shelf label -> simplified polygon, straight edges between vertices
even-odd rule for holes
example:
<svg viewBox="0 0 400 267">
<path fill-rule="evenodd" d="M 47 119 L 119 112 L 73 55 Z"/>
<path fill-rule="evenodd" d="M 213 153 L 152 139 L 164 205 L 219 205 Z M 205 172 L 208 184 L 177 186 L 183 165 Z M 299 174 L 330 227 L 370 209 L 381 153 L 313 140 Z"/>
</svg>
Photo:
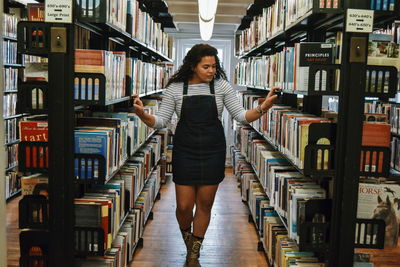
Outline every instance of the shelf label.
<svg viewBox="0 0 400 267">
<path fill-rule="evenodd" d="M 45 3 L 45 22 L 60 23 L 72 23 L 72 0 L 46 0 Z"/>
<path fill-rule="evenodd" d="M 372 10 L 358 9 L 347 9 L 347 15 L 346 32 L 372 33 L 373 29 L 374 15 L 374 11 Z"/>
</svg>

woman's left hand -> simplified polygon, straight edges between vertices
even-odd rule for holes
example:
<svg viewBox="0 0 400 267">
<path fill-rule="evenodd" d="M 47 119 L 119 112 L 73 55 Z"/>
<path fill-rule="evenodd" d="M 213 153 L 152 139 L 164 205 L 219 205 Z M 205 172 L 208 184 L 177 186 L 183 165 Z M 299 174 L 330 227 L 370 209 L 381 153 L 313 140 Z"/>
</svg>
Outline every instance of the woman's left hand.
<svg viewBox="0 0 400 267">
<path fill-rule="evenodd" d="M 274 93 L 276 92 L 274 91 L 281 89 L 278 87 L 273 87 L 269 92 L 266 98 L 262 104 L 261 105 L 261 110 L 265 111 L 272 107 L 274 103 L 278 97 L 278 95 Z"/>
</svg>

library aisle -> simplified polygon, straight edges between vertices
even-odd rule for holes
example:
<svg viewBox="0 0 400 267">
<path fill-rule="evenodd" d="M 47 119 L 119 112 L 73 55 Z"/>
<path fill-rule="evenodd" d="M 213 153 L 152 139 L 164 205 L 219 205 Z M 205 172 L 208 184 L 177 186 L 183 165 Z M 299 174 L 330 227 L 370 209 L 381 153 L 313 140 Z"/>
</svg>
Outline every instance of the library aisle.
<svg viewBox="0 0 400 267">
<path fill-rule="evenodd" d="M 235 178 L 228 169 L 225 178 L 220 185 L 213 208 L 211 221 L 200 254 L 200 262 L 202 267 L 225 266 L 233 267 L 234 266 L 249 266 L 254 267 L 268 266 L 264 253 L 257 251 L 257 242 L 258 238 L 253 223 L 248 223 L 248 211 L 246 205 L 242 203 L 239 189 Z M 156 202 L 153 209 L 154 215 L 154 220 L 148 222 L 145 228 L 144 235 L 144 248 L 136 250 L 133 261 L 130 266 L 157 267 L 162 266 L 164 267 L 169 266 L 173 267 L 184 266 L 185 260 L 185 250 L 175 217 L 175 193 L 174 184 L 171 180 L 161 188 L 161 200 Z"/>
</svg>

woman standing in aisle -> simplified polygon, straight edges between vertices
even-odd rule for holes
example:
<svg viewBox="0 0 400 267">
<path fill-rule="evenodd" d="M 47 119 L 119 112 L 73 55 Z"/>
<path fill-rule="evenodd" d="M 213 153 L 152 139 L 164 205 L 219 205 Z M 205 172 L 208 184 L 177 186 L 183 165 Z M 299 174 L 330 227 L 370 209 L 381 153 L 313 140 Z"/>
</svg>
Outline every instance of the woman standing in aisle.
<svg viewBox="0 0 400 267">
<path fill-rule="evenodd" d="M 179 70 L 170 79 L 165 90 L 160 109 L 154 117 L 144 112 L 143 104 L 137 96 L 134 102 L 135 112 L 144 123 L 150 127 L 157 128 L 163 128 L 168 124 L 174 112 L 180 117 L 174 137 L 172 166 L 175 185 L 177 209 L 176 207 L 176 215 L 187 250 L 187 263 L 191 266 L 197 266 L 200 248 L 210 221 L 211 211 L 218 185 L 224 178 L 226 150 L 226 144 L 223 127 L 220 120 L 224 105 L 234 119 L 245 124 L 257 120 L 272 106 L 277 97 L 273 92 L 278 88 L 273 88 L 269 93 L 264 102 L 255 109 L 245 111 L 240 104 L 231 85 L 226 80 L 226 75 L 220 65 L 216 49 L 210 45 L 202 44 L 197 44 L 187 53 Z M 193 216 L 193 210 L 195 204 L 196 210 Z"/>
</svg>

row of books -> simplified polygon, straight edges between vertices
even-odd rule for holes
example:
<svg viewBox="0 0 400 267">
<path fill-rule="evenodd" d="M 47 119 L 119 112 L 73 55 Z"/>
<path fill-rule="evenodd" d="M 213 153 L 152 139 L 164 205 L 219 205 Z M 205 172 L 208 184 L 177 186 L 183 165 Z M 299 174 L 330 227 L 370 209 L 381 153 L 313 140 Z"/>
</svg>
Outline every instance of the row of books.
<svg viewBox="0 0 400 267">
<path fill-rule="evenodd" d="M 17 132 L 18 134 L 17 127 L 17 120 L 15 117 L 14 119 L 6 120 L 4 121 L 5 125 L 5 144 L 17 141 Z"/>
<path fill-rule="evenodd" d="M 75 226 L 88 227 L 96 227 L 101 228 L 104 232 L 104 244 L 105 252 L 104 256 L 94 258 L 90 257 L 79 264 L 87 264 L 93 262 L 113 260 L 122 261 L 119 266 L 127 266 L 127 262 L 131 260 L 133 251 L 143 232 L 143 228 L 150 209 L 153 205 L 156 196 L 160 188 L 160 167 L 155 168 L 161 153 L 162 138 L 162 134 L 155 136 L 122 167 L 118 174 L 106 184 L 100 185 L 92 185 L 85 193 L 83 197 L 75 199 Z M 21 177 L 22 189 L 22 195 L 35 195 L 40 194 L 47 197 L 48 193 L 48 177 L 38 174 Z M 94 252 L 99 252 L 99 246 L 98 241 L 95 237 L 89 245 L 89 251 Z M 78 249 L 80 243 L 84 241 L 79 239 L 77 234 L 75 243 Z M 117 253 L 119 257 L 113 258 L 113 253 Z M 126 217 L 124 223 L 122 220 Z M 123 248 L 121 252 L 121 243 Z"/>
<path fill-rule="evenodd" d="M 3 74 L 4 86 L 4 91 L 13 91 L 18 89 L 18 69 L 9 67 L 5 67 L 4 70 Z"/>
<path fill-rule="evenodd" d="M 24 64 L 29 63 L 48 63 L 48 58 L 36 56 L 23 54 L 22 57 L 22 62 L 24 62 Z"/>
<path fill-rule="evenodd" d="M 135 0 L 121 1 L 123 0 L 110 0 L 107 4 L 100 1 L 92 4 L 82 0 L 77 1 L 77 9 L 81 12 L 80 17 L 91 19 L 95 18 L 99 19 L 101 15 L 99 10 L 106 9 L 106 18 L 102 18 L 106 22 L 115 26 L 123 31 L 127 32 L 150 47 L 171 58 L 172 54 L 173 40 L 162 29 L 161 23 L 156 23 L 149 13 L 144 12 L 140 9 L 140 5 L 139 1 Z M 127 20 L 128 14 L 132 19 Z M 34 15 L 31 20 L 36 20 Z M 37 18 L 42 20 L 45 18 Z"/>
<path fill-rule="evenodd" d="M 80 73 L 99 73 L 104 75 L 106 79 L 105 86 L 105 96 L 106 100 L 117 99 L 126 96 L 126 80 L 125 76 L 126 72 L 126 52 L 120 52 L 100 50 L 76 49 L 75 52 L 75 72 Z M 75 86 L 74 93 L 75 99 L 92 100 L 99 100 L 99 81 L 95 79 L 90 80 L 90 83 L 76 78 L 75 81 Z M 88 91 L 86 87 L 86 86 L 88 86 Z"/>
<path fill-rule="evenodd" d="M 128 266 L 128 262 L 132 260 L 132 255 L 141 235 L 142 230 L 141 226 L 143 218 L 143 215 L 139 209 L 135 209 L 130 212 L 121 228 L 120 232 L 116 236 L 111 245 L 111 248 L 107 249 L 104 256 L 88 257 L 83 259 L 79 258 L 75 260 L 75 264 L 77 267 L 102 266 L 119 266 L 123 267 Z"/>
<path fill-rule="evenodd" d="M 264 8 L 260 16 L 255 16 L 248 29 L 244 30 L 236 39 L 236 54 L 240 55 L 259 45 L 263 42 L 273 37 L 286 29 L 291 27 L 292 24 L 297 22 L 299 18 L 305 16 L 315 8 L 319 9 L 332 10 L 340 8 L 340 2 L 337 0 L 325 0 L 317 1 L 317 5 L 314 7 L 314 1 L 310 0 L 277 0 L 274 4 L 267 8 Z M 394 11 L 394 0 L 370 0 L 372 10 L 379 10 Z"/>
<path fill-rule="evenodd" d="M 11 168 L 17 166 L 18 162 L 18 144 L 16 144 L 14 145 L 5 147 L 5 151 L 6 161 L 5 159 L 6 164 L 6 168 Z"/>
<path fill-rule="evenodd" d="M 373 10 L 379 10 L 390 11 L 394 11 L 395 9 L 395 0 L 370 0 L 370 8 Z"/>
<path fill-rule="evenodd" d="M 292 160 L 293 163 L 301 169 L 304 169 L 305 152 L 305 148 L 309 143 L 308 137 L 310 124 L 315 123 L 331 123 L 330 119 L 323 117 L 318 117 L 314 115 L 302 113 L 295 109 L 289 106 L 275 105 L 268 110 L 268 114 L 262 117 L 258 120 L 252 123 L 252 126 L 270 140 L 273 145 L 277 146 L 279 150 Z M 265 98 L 249 93 L 241 92 L 240 95 L 241 101 L 246 109 L 253 109 Z M 320 140 L 319 144 L 325 144 L 330 145 L 330 140 Z M 327 112 L 328 117 L 331 113 Z M 329 158 L 325 158 L 326 162 Z"/>
<path fill-rule="evenodd" d="M 4 36 L 9 37 L 16 38 L 17 36 L 17 27 L 18 19 L 16 16 L 9 14 L 5 14 L 7 13 L 3 14 L 3 31 L 2 31 Z"/>
<path fill-rule="evenodd" d="M 398 105 L 376 101 L 366 102 L 364 105 L 364 112 L 368 112 L 372 116 L 377 118 L 375 119 L 371 118 L 372 121 L 389 122 L 390 124 L 390 130 L 393 136 L 392 136 L 390 144 L 391 151 L 391 155 L 390 166 L 394 169 L 400 171 L 400 141 L 398 135 L 400 135 L 400 129 L 399 131 L 400 123 L 400 108 Z"/>
<path fill-rule="evenodd" d="M 305 149 L 309 142 L 308 138 L 310 125 L 316 123 L 323 124 L 336 122 L 337 118 L 337 113 L 323 109 L 321 117 L 303 113 L 289 106 L 279 105 L 275 105 L 269 109 L 267 114 L 251 124 L 253 128 L 261 133 L 300 169 L 304 169 L 305 153 Z M 390 147 L 390 131 L 391 127 L 386 114 L 365 114 L 365 121 L 363 125 L 362 146 Z M 253 109 L 265 99 L 252 93 L 240 92 L 241 101 L 246 109 Z M 371 166 L 381 169 L 383 162 L 382 156 L 379 162 L 375 162 L 376 158 L 375 155 L 372 159 Z M 329 161 L 334 159 L 329 159 L 328 155 L 325 155 L 324 162 L 318 162 L 320 167 L 327 168 Z M 321 138 L 317 143 L 321 145 L 334 145 L 326 138 Z M 364 162 L 366 169 L 370 162 L 366 159 Z"/>
<path fill-rule="evenodd" d="M 6 64 L 17 64 L 17 43 L 9 40 L 3 40 L 3 63 Z"/>
<path fill-rule="evenodd" d="M 253 20 L 250 24 L 250 27 L 242 31 L 240 35 L 236 35 L 236 55 L 240 55 L 247 51 L 251 48 L 256 46 L 267 40 L 267 29 L 270 26 L 267 24 L 268 18 L 267 19 L 269 9 L 263 8 L 262 14 L 259 16 L 255 16 Z"/>
<path fill-rule="evenodd" d="M 127 26 L 127 30 L 134 37 L 145 43 L 156 50 L 172 59 L 173 40 L 171 36 L 170 38 L 167 33 L 163 32 L 162 29 L 161 23 L 155 22 L 149 13 L 144 12 L 140 9 L 140 5 L 139 1 L 135 0 L 128 0 L 128 12 L 132 17 L 132 24 Z"/>
<path fill-rule="evenodd" d="M 10 197 L 16 193 L 17 193 L 20 188 L 20 180 L 18 176 L 17 172 L 9 172 L 5 174 L 5 193 L 6 199 L 10 198 Z"/>
<path fill-rule="evenodd" d="M 269 197 L 270 205 L 273 206 L 277 213 L 287 220 L 288 229 L 289 233 L 289 237 L 301 243 L 297 230 L 298 221 L 297 214 L 297 198 L 302 197 L 310 199 L 325 199 L 327 196 L 327 192 L 312 180 L 303 176 L 302 174 L 295 170 L 291 164 L 287 160 L 282 157 L 282 154 L 272 148 L 264 139 L 260 139 L 255 131 L 249 127 L 238 128 L 240 139 L 240 150 L 244 155 L 247 161 L 251 163 L 261 185 L 265 192 Z"/>
<path fill-rule="evenodd" d="M 75 72 L 82 73 L 100 73 L 105 75 L 106 79 L 106 100 L 118 99 L 127 95 L 125 94 L 140 94 L 150 92 L 164 88 L 172 72 L 171 65 L 147 63 L 135 58 L 126 58 L 124 52 L 114 52 L 102 50 L 75 49 Z M 75 99 L 90 100 L 99 100 L 99 80 L 94 78 L 80 79 L 76 77 L 74 91 Z M 130 77 L 131 83 L 128 83 L 129 88 L 126 88 L 126 76 Z"/>
<path fill-rule="evenodd" d="M 284 89 L 304 91 L 308 91 L 309 67 L 312 65 L 333 64 L 335 60 L 335 45 L 328 43 L 318 43 L 305 42 L 301 43 L 296 43 L 294 47 L 285 47 L 283 51 L 274 55 L 242 59 L 235 68 L 235 83 L 242 85 L 268 87 L 278 86 Z M 317 74 L 315 77 L 315 83 L 318 87 L 321 81 L 322 87 L 316 90 L 327 91 L 327 73 L 323 72 L 321 76 Z"/>
<path fill-rule="evenodd" d="M 101 155 L 105 161 L 105 176 L 107 178 L 123 165 L 124 162 L 127 158 L 127 121 L 116 118 L 107 118 L 86 117 L 82 118 L 78 118 L 77 120 L 74 137 L 75 153 L 92 154 Z M 98 178 L 100 168 L 98 160 L 93 160 L 95 163 L 75 160 L 75 176 L 83 178 Z M 94 165 L 94 172 L 86 175 L 85 164 Z"/>
<path fill-rule="evenodd" d="M 160 166 L 147 175 L 141 171 L 151 167 L 152 170 L 157 162 L 150 163 L 145 160 L 142 161 L 138 158 L 147 158 L 139 153 L 148 149 L 144 146 L 143 150 L 139 151 L 137 157 L 138 161 L 131 159 L 126 164 L 115 177 L 111 182 L 114 184 L 124 183 L 125 195 L 121 200 L 121 204 L 125 202 L 125 206 L 120 208 L 123 212 L 116 220 L 120 219 L 119 223 L 115 224 L 118 228 L 113 233 L 108 233 L 108 240 L 113 240 L 107 244 L 105 255 L 109 256 L 110 250 L 113 250 L 115 241 L 120 238 L 121 233 L 127 232 L 129 248 L 125 254 L 126 262 L 122 262 L 120 266 L 127 266 L 127 262 L 132 260 L 133 251 L 142 234 L 145 223 L 160 188 Z M 148 144 L 157 142 L 158 148 L 154 152 L 157 154 L 161 149 L 161 141 L 156 137 Z M 117 231 L 125 212 L 130 212 L 127 218 L 120 228 L 120 232 L 116 235 Z M 95 259 L 99 261 L 109 260 L 111 259 L 102 257 Z M 88 217 L 86 213 L 82 213 L 80 218 Z M 101 228 L 107 229 L 103 222 Z M 95 225 L 100 225 L 98 219 Z M 89 261 L 96 260 L 89 257 Z M 80 198 L 75 201 L 82 201 Z M 153 158 L 158 155 L 152 155 Z M 134 221 L 132 214 L 134 214 Z M 124 259 L 120 257 L 118 259 Z"/>
<path fill-rule="evenodd" d="M 303 220 L 300 215 L 296 217 L 296 221 L 292 220 L 292 225 L 296 225 L 296 228 L 292 227 L 287 229 L 279 217 L 275 207 L 262 184 L 259 182 L 257 173 L 245 158 L 250 158 L 242 155 L 240 149 L 234 151 L 234 170 L 241 183 L 242 193 L 242 199 L 248 203 L 252 216 L 262 242 L 270 264 L 274 264 L 274 266 L 288 266 L 287 263 L 296 258 L 300 264 L 303 260 L 302 254 L 311 262 L 315 263 L 315 266 L 324 266 L 312 252 L 308 253 L 300 252 L 294 237 L 297 231 L 297 226 Z M 303 177 L 298 178 L 299 173 L 296 173 L 293 168 L 284 163 L 280 164 L 277 160 L 274 164 L 274 158 L 269 158 L 272 175 L 283 175 L 290 186 L 295 187 L 298 192 L 289 191 L 291 196 L 297 197 L 295 201 L 299 203 L 305 199 L 309 200 L 313 199 L 310 192 L 313 191 L 323 190 L 314 184 L 314 187 L 302 180 Z M 282 238 L 293 245 L 291 251 L 296 255 L 288 254 L 278 245 L 279 238 Z M 290 214 L 294 213 L 292 206 L 294 202 L 290 202 L 289 208 Z M 299 194 L 301 190 L 305 191 L 304 195 Z M 278 195 L 286 194 L 280 191 Z M 312 197 L 307 199 L 306 194 Z M 286 217 L 281 215 L 282 219 Z M 278 204 L 277 208 L 281 208 Z"/>
<path fill-rule="evenodd" d="M 3 116 L 6 117 L 12 116 L 16 115 L 16 111 L 17 95 L 16 93 L 11 93 L 3 95 Z"/>
<path fill-rule="evenodd" d="M 145 131 L 135 134 L 134 130 L 141 131 L 133 125 L 138 119 L 130 120 L 127 114 L 113 114 L 111 115 L 103 113 L 94 113 L 93 115 L 99 118 L 78 118 L 77 123 L 78 128 L 75 131 L 75 153 L 94 154 L 102 155 L 106 161 L 106 169 L 105 177 L 108 177 L 121 168 L 123 164 L 128 158 L 130 153 L 133 153 L 133 149 L 139 145 L 132 144 L 137 136 L 141 135 L 145 136 L 137 139 L 145 141 L 149 133 Z M 157 152 L 154 157 L 150 157 L 157 145 L 157 142 L 151 142 L 141 150 L 145 155 L 147 166 L 143 173 L 148 176 L 150 167 L 156 158 L 160 158 L 160 153 Z M 85 165 L 91 163 L 82 163 L 76 162 L 75 167 L 75 175 L 81 177 L 85 177 Z M 96 178 L 96 170 L 99 168 L 96 160 L 94 160 L 94 178 Z M 136 158 L 137 153 L 134 153 L 130 159 Z M 128 152 L 128 145 L 132 149 Z M 130 145 L 127 144 L 131 140 L 133 140 Z M 115 116 L 113 119 L 109 117 Z M 104 118 L 106 115 L 108 118 Z M 161 144 L 161 139 L 159 143 Z"/>
<path fill-rule="evenodd" d="M 86 117 L 78 118 L 76 123 L 77 127 L 75 130 L 75 153 L 96 154 L 102 155 L 106 161 L 105 176 L 107 178 L 123 164 L 147 138 L 152 130 L 139 119 L 136 114 L 129 112 L 94 112 L 91 117 Z M 21 141 L 32 142 L 48 142 L 48 125 L 46 121 L 33 121 L 29 117 L 19 123 L 19 133 Z M 98 161 L 90 161 L 86 164 L 93 164 L 95 172 L 89 174 L 85 174 L 86 162 L 79 163 L 76 159 L 75 168 L 75 175 L 77 176 L 91 178 L 98 178 L 99 165 Z M 156 100 L 149 99 L 145 101 L 145 110 L 151 114 L 155 114 L 158 109 L 159 102 Z M 38 162 L 34 162 L 27 158 L 26 163 L 33 167 L 43 167 L 46 166 L 43 161 Z M 31 155 L 27 151 L 26 156 Z M 37 166 L 35 164 L 41 164 Z"/>
<path fill-rule="evenodd" d="M 165 87 L 169 79 L 172 74 L 172 66 L 164 64 L 147 63 L 135 58 L 127 58 L 127 70 L 126 75 L 131 78 L 130 88 L 127 89 L 130 94 L 142 94 L 154 91 L 159 90 Z"/>
</svg>

